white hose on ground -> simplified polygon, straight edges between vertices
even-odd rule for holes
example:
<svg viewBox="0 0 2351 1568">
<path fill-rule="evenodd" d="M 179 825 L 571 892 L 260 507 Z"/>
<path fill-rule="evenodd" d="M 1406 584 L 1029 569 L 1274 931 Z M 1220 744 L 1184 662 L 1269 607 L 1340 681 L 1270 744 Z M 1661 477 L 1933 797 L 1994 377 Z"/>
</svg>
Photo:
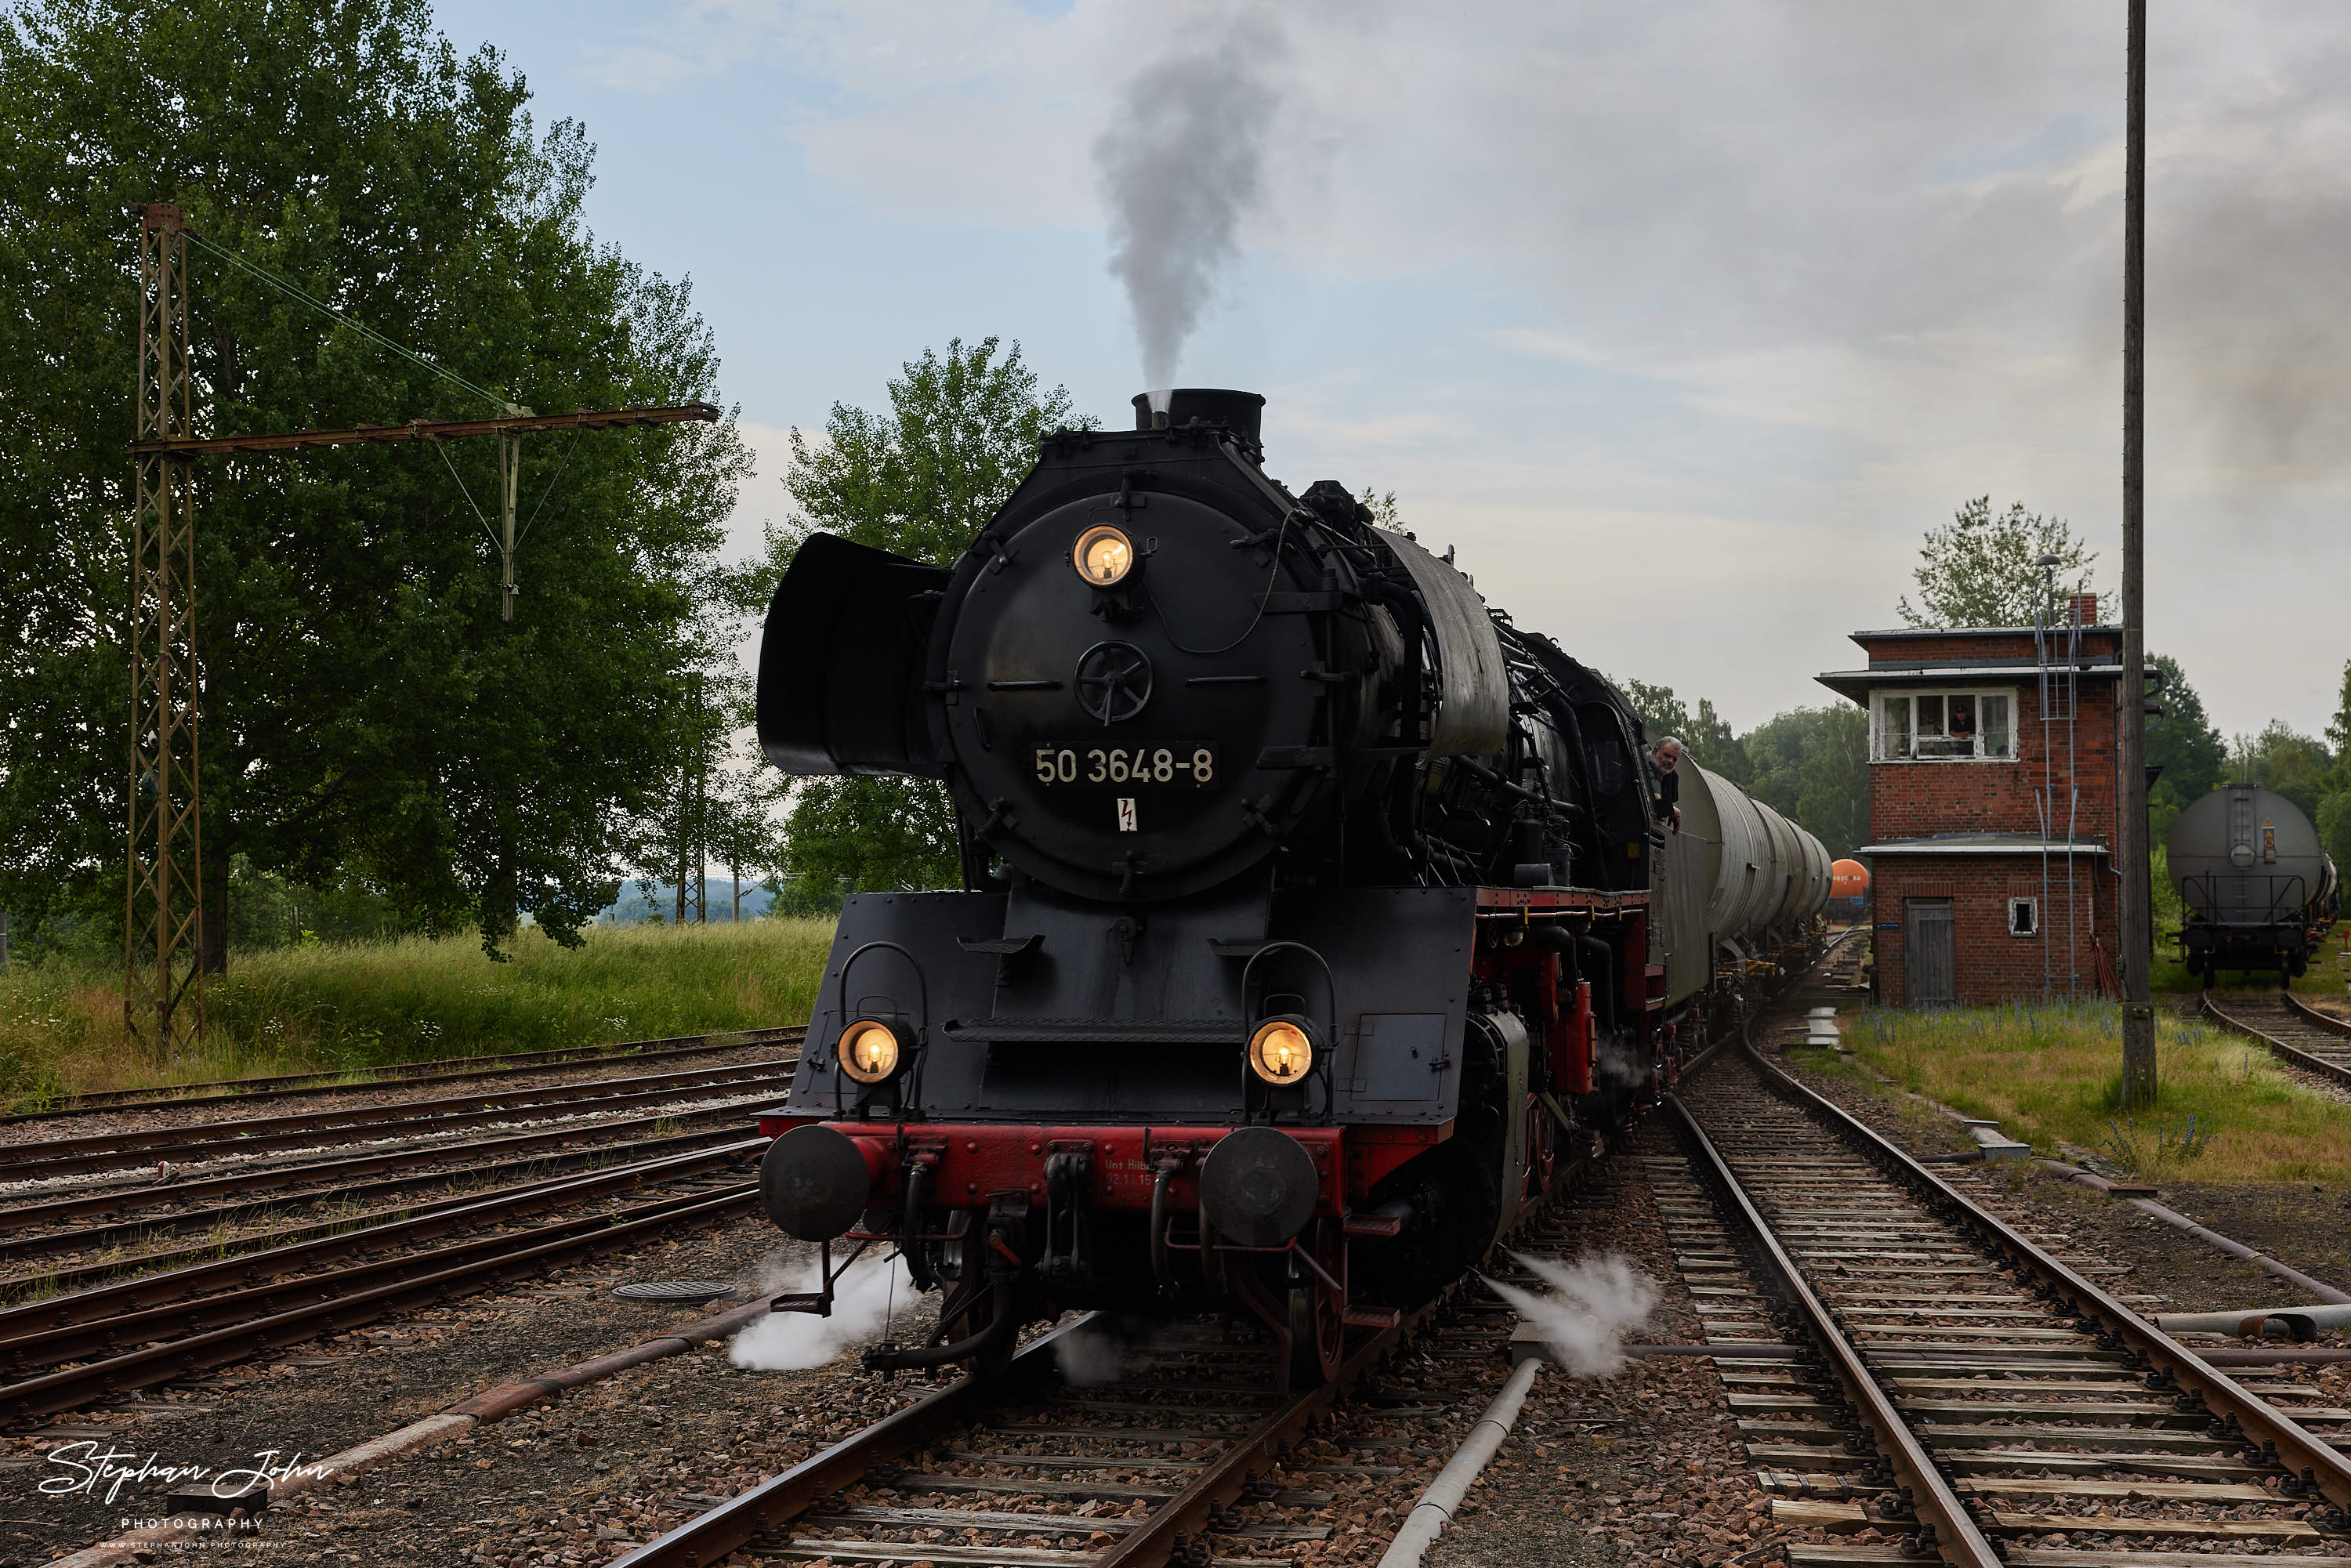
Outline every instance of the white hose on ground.
<svg viewBox="0 0 2351 1568">
<path fill-rule="evenodd" d="M 2116 1192 L 2116 1184 L 2072 1164 L 2044 1159 L 2038 1163 L 2081 1185 L 2122 1198 L 2135 1207 L 2219 1249 L 2286 1281 L 2333 1305 L 2351 1305 L 2351 1295 L 2201 1225 L 2153 1199 Z"/>
<path fill-rule="evenodd" d="M 2220 1333 L 2241 1338 L 2291 1338 L 2306 1342 L 2321 1331 L 2351 1328 L 2351 1304 L 2331 1304 L 2313 1307 L 2294 1307 L 2237 1311 L 2162 1312 L 2152 1314 L 2156 1325 L 2165 1333 L 2184 1332 Z"/>
<path fill-rule="evenodd" d="M 1449 1523 L 1466 1494 L 1514 1426 L 1531 1385 L 1544 1364 L 1539 1357 L 1521 1362 L 1468 1433 L 1454 1457 L 1426 1488 L 1379 1563 L 1378 1568 L 1416 1568 L 1446 1525 Z"/>
</svg>

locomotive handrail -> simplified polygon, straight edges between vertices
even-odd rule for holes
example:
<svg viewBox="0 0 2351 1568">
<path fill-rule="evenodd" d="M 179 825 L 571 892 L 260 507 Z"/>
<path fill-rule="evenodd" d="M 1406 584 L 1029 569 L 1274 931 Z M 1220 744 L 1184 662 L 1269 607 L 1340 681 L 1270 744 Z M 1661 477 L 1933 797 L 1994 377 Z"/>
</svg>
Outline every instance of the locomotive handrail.
<svg viewBox="0 0 2351 1568">
<path fill-rule="evenodd" d="M 850 1019 L 846 1001 L 846 983 L 853 965 L 868 952 L 877 948 L 894 950 L 906 958 L 917 978 L 921 1021 L 915 1043 L 915 1060 L 909 1070 L 911 1104 L 919 1106 L 920 1077 L 930 1023 L 927 992 L 927 977 L 919 959 L 902 944 L 887 939 L 874 939 L 859 946 L 842 963 L 836 976 L 836 1014 L 845 1033 Z M 839 1039 L 833 1042 L 835 1110 L 837 1115 L 845 1114 L 841 1082 L 843 1074 L 840 1060 Z"/>
<path fill-rule="evenodd" d="M 1326 957 L 1309 944 L 1286 939 L 1267 943 L 1247 960 L 1242 973 L 1243 1004 L 1247 1023 L 1244 1032 L 1245 1040 L 1262 1020 L 1250 997 L 1250 978 L 1258 964 L 1270 954 L 1286 949 L 1304 952 L 1321 967 L 1325 979 L 1329 1044 L 1318 1053 L 1313 1071 L 1324 1092 L 1324 1103 L 1319 1114 L 1326 1120 L 1335 1109 L 1335 1093 L 1331 1082 L 1331 1060 L 1336 1049 L 1339 1021 L 1334 973 Z M 1245 1092 L 1250 1073 L 1246 1061 L 1242 1066 Z"/>
</svg>

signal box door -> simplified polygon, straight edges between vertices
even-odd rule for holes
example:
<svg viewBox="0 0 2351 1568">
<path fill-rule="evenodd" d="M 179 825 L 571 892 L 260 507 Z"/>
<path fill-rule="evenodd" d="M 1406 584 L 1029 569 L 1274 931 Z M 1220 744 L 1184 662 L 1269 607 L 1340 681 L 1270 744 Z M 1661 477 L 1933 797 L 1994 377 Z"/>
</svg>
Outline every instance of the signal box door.
<svg viewBox="0 0 2351 1568">
<path fill-rule="evenodd" d="M 1956 1004 L 1955 936 L 1951 899 L 1906 899 L 1905 904 L 1905 943 L 1906 996 L 1910 1006 L 1947 1006 Z"/>
</svg>

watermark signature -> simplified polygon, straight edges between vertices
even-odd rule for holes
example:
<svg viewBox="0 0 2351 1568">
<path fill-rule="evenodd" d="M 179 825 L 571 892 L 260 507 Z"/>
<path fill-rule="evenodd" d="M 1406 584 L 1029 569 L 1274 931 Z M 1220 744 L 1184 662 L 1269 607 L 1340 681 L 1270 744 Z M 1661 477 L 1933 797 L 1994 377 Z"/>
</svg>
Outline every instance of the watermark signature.
<svg viewBox="0 0 2351 1568">
<path fill-rule="evenodd" d="M 323 1476 L 327 1471 L 319 1461 L 304 1464 L 300 1451 L 264 1449 L 247 1456 L 256 1463 L 239 1467 L 162 1462 L 159 1450 L 141 1455 L 87 1439 L 51 1449 L 45 1458 L 58 1470 L 37 1482 L 37 1491 L 53 1497 L 85 1495 L 114 1504 L 126 1486 L 159 1481 L 171 1488 L 197 1484 L 221 1500 L 231 1500 L 293 1478 Z"/>
</svg>

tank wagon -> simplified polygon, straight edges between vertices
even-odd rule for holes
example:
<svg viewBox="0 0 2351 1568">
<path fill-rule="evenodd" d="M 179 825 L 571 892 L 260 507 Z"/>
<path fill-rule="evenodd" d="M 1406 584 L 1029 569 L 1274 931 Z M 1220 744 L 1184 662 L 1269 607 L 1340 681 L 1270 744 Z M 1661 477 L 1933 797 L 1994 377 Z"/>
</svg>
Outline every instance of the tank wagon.
<svg viewBox="0 0 2351 1568">
<path fill-rule="evenodd" d="M 1831 882 L 1827 911 L 1832 918 L 1858 919 L 1865 914 L 1870 886 L 1870 873 L 1861 862 L 1841 858 L 1831 864 Z"/>
<path fill-rule="evenodd" d="M 925 1343 L 869 1353 L 881 1368 L 1000 1360 L 1019 1324 L 1077 1306 L 1145 1313 L 1212 1305 L 1260 1317 L 1305 1379 L 1333 1373 L 1348 1324 L 1384 1325 L 1474 1264 L 1570 1157 L 1594 1152 L 1657 1095 L 1767 970 L 1801 953 L 1827 893 L 1829 862 L 1817 840 L 1717 777 L 1688 767 L 1679 832 L 1658 818 L 1646 737 L 1623 696 L 1597 673 L 1483 601 L 1468 578 L 1326 480 L 1294 495 L 1264 472 L 1256 394 L 1188 389 L 1138 397 L 1134 431 L 1057 431 L 1023 483 L 954 566 L 942 570 L 820 534 L 802 545 L 768 610 L 758 674 L 759 739 L 769 761 L 793 774 L 902 774 L 939 779 L 954 800 L 963 852 L 960 890 L 856 894 L 844 908 L 790 1095 L 762 1116 L 764 1207 L 785 1232 L 816 1243 L 893 1246 L 940 1311 Z M 825 1311 L 827 1287 L 787 1306 Z"/>
<path fill-rule="evenodd" d="M 2185 920 L 2179 935 L 2187 967 L 2208 983 L 2221 972 L 2274 973 L 2283 981 L 2303 975 L 2340 911 L 2337 869 L 2322 849 L 2314 827 L 2298 807 L 2283 797 L 2256 785 L 2233 785 L 2213 790 L 2188 806 L 2168 837 L 2168 871 L 2183 904 Z"/>
</svg>

